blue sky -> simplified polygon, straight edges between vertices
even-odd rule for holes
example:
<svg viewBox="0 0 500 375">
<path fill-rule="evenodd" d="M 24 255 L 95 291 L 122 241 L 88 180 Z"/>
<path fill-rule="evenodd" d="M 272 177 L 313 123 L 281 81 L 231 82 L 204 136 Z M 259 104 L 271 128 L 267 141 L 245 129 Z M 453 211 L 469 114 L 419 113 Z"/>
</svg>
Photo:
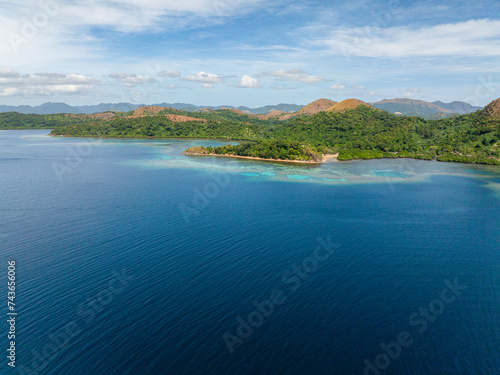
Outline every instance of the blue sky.
<svg viewBox="0 0 500 375">
<path fill-rule="evenodd" d="M 500 96 L 500 5 L 498 1 L 437 1 L 365 0 L 355 1 L 175 0 L 64 1 L 60 0 L 2 0 L 0 6 L 0 104 L 18 105 L 23 104 L 37 105 L 49 101 L 62 101 L 73 105 L 94 104 L 102 102 L 127 102 L 138 103 L 185 102 L 200 105 L 246 105 L 252 107 L 281 103 L 307 104 L 321 97 L 338 101 L 353 97 L 372 102 L 387 98 L 407 98 L 431 101 L 466 101 L 476 105 L 484 105 Z"/>
</svg>

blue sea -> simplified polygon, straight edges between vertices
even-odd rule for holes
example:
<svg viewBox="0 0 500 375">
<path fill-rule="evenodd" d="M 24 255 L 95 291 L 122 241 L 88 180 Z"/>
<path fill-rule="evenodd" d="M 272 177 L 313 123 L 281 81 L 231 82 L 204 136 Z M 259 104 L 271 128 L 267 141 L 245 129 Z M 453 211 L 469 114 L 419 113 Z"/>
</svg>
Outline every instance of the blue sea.
<svg viewBox="0 0 500 375">
<path fill-rule="evenodd" d="M 1 257 L 0 284 L 4 288 L 1 374 L 113 375 L 136 374 L 294 374 L 305 375 L 328 374 L 500 374 L 500 167 L 409 160 L 331 161 L 319 166 L 183 155 L 182 150 L 195 145 L 221 145 L 223 141 L 50 138 L 47 130 L 24 131 L 0 131 L 0 245 Z M 8 366 L 7 261 L 16 261 L 16 339 L 15 368 Z"/>
</svg>

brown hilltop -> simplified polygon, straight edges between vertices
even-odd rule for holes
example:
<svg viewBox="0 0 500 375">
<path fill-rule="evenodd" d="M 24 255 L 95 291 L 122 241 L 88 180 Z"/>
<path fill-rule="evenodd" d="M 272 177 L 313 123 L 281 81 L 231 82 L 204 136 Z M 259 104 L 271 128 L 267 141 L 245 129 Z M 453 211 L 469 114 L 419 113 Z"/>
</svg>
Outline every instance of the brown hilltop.
<svg viewBox="0 0 500 375">
<path fill-rule="evenodd" d="M 236 114 L 248 116 L 249 114 L 242 111 L 236 108 L 235 108 L 222 107 L 217 110 L 227 110 L 236 113 Z"/>
<path fill-rule="evenodd" d="M 70 114 L 64 115 L 71 118 L 76 118 L 85 120 L 88 119 L 107 120 L 115 117 L 118 115 L 114 112 L 102 112 L 104 113 L 84 114 Z"/>
<path fill-rule="evenodd" d="M 201 109 L 197 109 L 193 111 L 195 112 L 211 112 L 215 111 L 215 109 L 210 107 L 205 107 Z"/>
<path fill-rule="evenodd" d="M 152 115 L 164 117 L 173 122 L 181 122 L 198 121 L 205 122 L 208 120 L 193 117 L 180 115 L 170 114 L 162 114 L 158 115 L 158 113 L 164 110 L 168 109 L 178 111 L 180 112 L 180 110 L 168 107 L 150 106 L 143 106 L 135 110 L 131 116 L 127 116 L 124 118 L 135 118 L 146 117 Z"/>
<path fill-rule="evenodd" d="M 289 114 L 286 112 L 278 110 L 274 110 L 264 115 L 256 115 L 251 113 L 247 113 L 242 111 L 235 108 L 229 108 L 223 107 L 218 109 L 223 110 L 228 110 L 235 113 L 263 120 L 267 120 L 273 118 L 279 118 L 284 115 Z"/>
<path fill-rule="evenodd" d="M 281 117 L 282 115 L 286 115 L 287 113 L 287 112 L 279 110 L 274 110 L 265 115 L 268 119 L 273 118 Z"/>
<path fill-rule="evenodd" d="M 168 114 L 159 114 L 161 115 L 156 115 L 152 117 L 164 117 L 173 122 L 188 122 L 192 121 L 207 122 L 207 120 L 205 119 L 198 118 L 180 115 Z M 151 116 L 147 114 L 146 114 L 141 115 L 126 116 L 123 118 L 139 118 Z"/>
<path fill-rule="evenodd" d="M 320 112 L 325 111 L 333 106 L 338 103 L 327 99 L 319 99 L 309 104 L 302 108 L 298 111 L 293 113 L 275 110 L 266 115 L 265 114 L 266 119 L 273 118 L 277 118 L 280 120 L 287 120 L 294 117 L 298 116 L 302 116 L 313 115 Z"/>
<path fill-rule="evenodd" d="M 174 122 L 187 122 L 194 121 L 207 122 L 207 120 L 205 119 L 191 117 L 187 116 L 170 114 L 165 114 L 167 115 L 162 115 L 171 121 Z"/>
<path fill-rule="evenodd" d="M 493 101 L 484 108 L 484 113 L 489 117 L 500 119 L 500 98 L 497 99 Z"/>
<path fill-rule="evenodd" d="M 337 112 L 342 112 L 348 110 L 354 109 L 361 105 L 368 106 L 366 107 L 374 108 L 374 107 L 358 99 L 347 99 L 345 100 L 340 102 L 329 108 L 328 111 Z"/>
<path fill-rule="evenodd" d="M 307 115 L 311 115 L 324 111 L 328 110 L 328 109 L 337 104 L 338 103 L 328 99 L 319 99 L 307 105 L 299 110 L 300 111 L 295 112 L 294 116 Z"/>
<path fill-rule="evenodd" d="M 295 115 L 295 113 L 287 113 L 285 114 L 284 114 L 278 118 L 278 119 L 282 121 L 287 120 L 294 117 Z"/>
<path fill-rule="evenodd" d="M 251 117 L 255 117 L 262 120 L 267 120 L 273 118 L 277 118 L 281 120 L 282 119 L 281 117 L 289 114 L 289 113 L 284 111 L 278 110 L 274 110 L 264 115 L 254 115 Z"/>
<path fill-rule="evenodd" d="M 139 116 L 147 114 L 155 114 L 164 110 L 168 108 L 169 107 L 151 106 L 143 106 L 138 108 L 133 112 L 133 116 Z"/>
</svg>

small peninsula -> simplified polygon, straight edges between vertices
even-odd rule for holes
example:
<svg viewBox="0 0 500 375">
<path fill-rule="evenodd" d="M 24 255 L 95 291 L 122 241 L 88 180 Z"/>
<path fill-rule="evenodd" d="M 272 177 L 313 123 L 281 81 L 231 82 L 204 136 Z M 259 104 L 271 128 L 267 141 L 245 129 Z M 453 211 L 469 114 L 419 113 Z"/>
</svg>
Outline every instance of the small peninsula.
<svg viewBox="0 0 500 375">
<path fill-rule="evenodd" d="M 296 142 L 275 141 L 269 142 L 249 142 L 238 145 L 227 145 L 216 147 L 207 147 L 197 146 L 189 148 L 183 154 L 197 156 L 220 156 L 259 160 L 272 161 L 303 163 L 323 163 L 325 160 L 322 155 L 315 150 L 310 146 L 301 144 Z"/>
</svg>

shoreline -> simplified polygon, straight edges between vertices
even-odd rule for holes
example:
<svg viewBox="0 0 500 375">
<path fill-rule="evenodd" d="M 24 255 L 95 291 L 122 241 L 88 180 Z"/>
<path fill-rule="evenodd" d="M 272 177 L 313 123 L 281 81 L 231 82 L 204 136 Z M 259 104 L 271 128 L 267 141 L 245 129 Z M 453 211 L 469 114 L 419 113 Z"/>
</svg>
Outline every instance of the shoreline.
<svg viewBox="0 0 500 375">
<path fill-rule="evenodd" d="M 415 160 L 430 161 L 461 164 L 493 166 L 499 167 L 500 164 L 494 163 L 473 162 L 454 160 L 439 160 L 435 157 L 431 160 L 412 157 L 400 157 L 400 156 L 392 158 L 383 157 L 363 158 L 357 158 L 342 160 L 338 160 L 339 154 L 322 154 L 322 161 L 307 161 L 295 160 L 273 159 L 268 159 L 253 157 L 240 156 L 236 155 L 215 154 L 188 153 L 184 152 L 182 154 L 190 156 L 217 156 L 247 159 L 260 161 L 279 162 L 291 163 L 310 164 L 315 165 L 324 163 L 332 160 L 341 162 L 358 161 L 364 161 L 382 159 L 410 159 Z M 48 136 L 55 137 L 80 138 L 107 139 L 126 139 L 149 140 L 164 140 L 168 139 L 175 140 L 180 140 L 184 139 L 189 140 L 197 139 L 204 140 L 215 140 L 223 142 L 241 142 L 246 140 L 227 139 L 221 138 L 201 138 L 179 137 L 168 137 L 162 138 L 158 137 L 137 137 L 99 136 L 95 137 L 89 136 L 54 135 L 49 133 Z M 31 128 L 21 129 L 17 128 L 15 129 L 0 129 L 1 130 L 51 130 L 46 128 Z M 497 158 L 492 160 L 500 162 Z"/>
<path fill-rule="evenodd" d="M 309 164 L 322 164 L 330 160 L 337 160 L 338 154 L 324 154 L 322 157 L 322 161 L 313 161 L 315 160 L 309 161 L 300 160 L 278 159 L 263 158 L 255 157 L 245 156 L 225 154 L 215 154 L 213 153 L 209 154 L 195 153 L 191 153 L 183 152 L 184 155 L 193 156 L 213 156 L 233 158 L 255 160 L 259 161 L 280 162 L 292 163 Z"/>
</svg>

